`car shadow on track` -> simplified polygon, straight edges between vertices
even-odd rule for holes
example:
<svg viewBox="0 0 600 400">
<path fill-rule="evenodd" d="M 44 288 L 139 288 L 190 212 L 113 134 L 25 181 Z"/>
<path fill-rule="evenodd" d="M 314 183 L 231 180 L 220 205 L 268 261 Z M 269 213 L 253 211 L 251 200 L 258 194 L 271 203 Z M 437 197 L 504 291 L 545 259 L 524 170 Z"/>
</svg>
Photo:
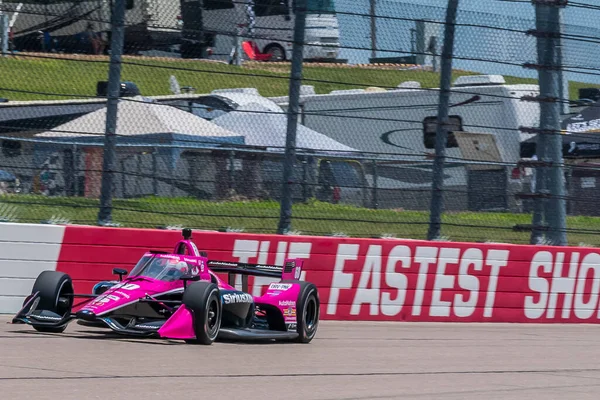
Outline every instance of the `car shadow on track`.
<svg viewBox="0 0 600 400">
<path fill-rule="evenodd" d="M 9 333 L 23 335 L 27 335 L 27 339 L 36 337 L 43 338 L 48 338 L 52 337 L 59 338 L 66 338 L 84 340 L 108 340 L 120 342 L 168 346 L 178 345 L 195 346 L 201 346 L 199 345 L 189 344 L 182 340 L 151 338 L 142 339 L 112 332 L 113 331 L 93 330 L 89 330 L 58 333 L 50 333 L 19 329 L 20 330 L 8 330 L 4 332 Z M 288 346 L 293 344 L 302 345 L 301 343 L 269 340 L 238 341 L 232 340 L 219 339 L 216 343 L 220 343 L 232 345 L 248 346 L 253 345 L 271 345 L 284 344 Z M 18 336 L 10 336 L 13 338 L 18 338 Z"/>
<path fill-rule="evenodd" d="M 153 345 L 175 345 L 186 344 L 185 342 L 162 339 L 139 339 L 111 332 L 99 331 L 89 331 L 91 330 L 60 333 L 49 333 L 26 330 L 6 330 L 7 333 L 28 335 L 27 338 L 42 337 L 46 338 L 50 337 L 86 340 L 109 340 L 121 342 L 138 343 Z"/>
</svg>

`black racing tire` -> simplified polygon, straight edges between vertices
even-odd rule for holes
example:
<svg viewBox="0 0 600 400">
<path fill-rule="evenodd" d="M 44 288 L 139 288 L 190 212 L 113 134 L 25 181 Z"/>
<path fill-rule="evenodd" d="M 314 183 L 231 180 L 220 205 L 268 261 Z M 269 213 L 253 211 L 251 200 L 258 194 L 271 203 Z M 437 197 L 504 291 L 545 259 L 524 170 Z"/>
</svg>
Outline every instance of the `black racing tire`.
<svg viewBox="0 0 600 400">
<path fill-rule="evenodd" d="M 317 287 L 312 283 L 304 281 L 294 280 L 283 280 L 282 283 L 292 283 L 299 284 L 301 287 L 297 302 L 296 313 L 297 317 L 297 330 L 298 336 L 295 340 L 300 343 L 310 343 L 314 338 L 318 329 L 320 314 L 320 300 Z"/>
<path fill-rule="evenodd" d="M 39 291 L 39 302 L 36 309 L 50 311 L 61 316 L 65 316 L 71 313 L 73 302 L 73 285 L 71 277 L 65 273 L 54 271 L 43 271 L 38 277 L 35 282 L 32 289 L 32 295 Z M 53 327 L 33 325 L 34 329 L 40 332 L 55 333 L 61 333 L 65 330 L 67 325 L 57 327 Z"/>
<path fill-rule="evenodd" d="M 220 330 L 222 315 L 222 304 L 218 286 L 212 282 L 202 281 L 189 284 L 183 295 L 183 303 L 192 314 L 193 318 L 193 328 L 197 339 L 186 340 L 187 343 L 196 344 L 211 345 L 216 339 Z"/>
<path fill-rule="evenodd" d="M 284 49 L 281 45 L 275 44 L 270 44 L 265 48 L 264 53 L 269 54 L 272 56 L 270 60 L 269 61 L 281 62 L 286 61 L 286 53 Z"/>
</svg>

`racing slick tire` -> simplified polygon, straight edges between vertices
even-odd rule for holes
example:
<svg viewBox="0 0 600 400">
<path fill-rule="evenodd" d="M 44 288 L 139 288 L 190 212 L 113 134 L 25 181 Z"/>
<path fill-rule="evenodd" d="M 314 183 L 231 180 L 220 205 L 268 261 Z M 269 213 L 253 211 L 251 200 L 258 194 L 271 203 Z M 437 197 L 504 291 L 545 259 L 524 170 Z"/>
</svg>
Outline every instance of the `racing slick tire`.
<svg viewBox="0 0 600 400">
<path fill-rule="evenodd" d="M 54 313 L 63 317 L 71 313 L 73 302 L 73 285 L 71 277 L 65 273 L 54 271 L 43 271 L 38 277 L 35 282 L 32 289 L 32 294 L 39 292 L 39 302 L 36 309 L 49 311 Z M 39 332 L 52 333 L 61 333 L 65 330 L 67 325 L 57 327 L 39 326 L 34 324 L 33 328 Z"/>
<path fill-rule="evenodd" d="M 197 339 L 189 339 L 185 342 L 195 344 L 211 345 L 216 339 L 220 330 L 222 315 L 222 304 L 218 286 L 211 282 L 201 281 L 190 284 L 186 289 L 183 295 L 183 303 L 192 314 L 193 320 L 193 328 Z"/>
<path fill-rule="evenodd" d="M 292 283 L 300 285 L 300 291 L 297 302 L 297 327 L 296 327 L 298 335 L 296 341 L 300 343 L 310 343 L 315 336 L 318 328 L 320 313 L 320 299 L 316 285 L 310 282 L 294 280 L 283 280 L 282 283 Z"/>
</svg>

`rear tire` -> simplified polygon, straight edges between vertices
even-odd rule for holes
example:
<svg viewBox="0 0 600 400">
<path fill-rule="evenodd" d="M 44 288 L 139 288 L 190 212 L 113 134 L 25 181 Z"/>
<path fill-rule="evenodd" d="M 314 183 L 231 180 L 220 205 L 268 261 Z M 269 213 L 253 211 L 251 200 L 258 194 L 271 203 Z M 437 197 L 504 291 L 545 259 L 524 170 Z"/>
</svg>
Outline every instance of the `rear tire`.
<svg viewBox="0 0 600 400">
<path fill-rule="evenodd" d="M 39 302 L 36 309 L 49 311 L 63 317 L 71 313 L 73 302 L 73 284 L 70 276 L 64 273 L 55 271 L 43 271 L 38 277 L 35 282 L 32 291 L 33 294 L 39 291 Z M 53 327 L 32 325 L 34 329 L 40 332 L 51 333 L 61 333 L 66 329 L 67 325 L 57 327 Z"/>
<path fill-rule="evenodd" d="M 281 283 L 292 283 L 299 284 L 301 287 L 297 302 L 296 314 L 297 316 L 297 332 L 299 336 L 295 339 L 298 343 L 308 343 L 312 341 L 316 334 L 318 328 L 320 315 L 320 300 L 317 288 L 315 284 L 305 281 L 285 280 Z"/>
<path fill-rule="evenodd" d="M 183 295 L 183 303 L 192 314 L 193 320 L 193 328 L 197 339 L 186 340 L 187 343 L 196 344 L 211 345 L 216 339 L 220 330 L 222 314 L 222 304 L 220 299 L 218 286 L 211 282 L 202 281 L 193 283 L 187 287 Z"/>
</svg>

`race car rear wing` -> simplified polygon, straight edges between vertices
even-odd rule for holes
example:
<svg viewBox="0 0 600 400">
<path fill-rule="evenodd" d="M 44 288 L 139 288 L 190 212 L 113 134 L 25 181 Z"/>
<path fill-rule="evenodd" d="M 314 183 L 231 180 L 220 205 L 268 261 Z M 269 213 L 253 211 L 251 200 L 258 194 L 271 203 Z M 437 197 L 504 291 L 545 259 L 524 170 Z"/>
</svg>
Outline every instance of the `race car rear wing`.
<svg viewBox="0 0 600 400">
<path fill-rule="evenodd" d="M 259 264 L 241 263 L 222 261 L 209 260 L 207 263 L 208 268 L 215 272 L 224 272 L 228 273 L 228 284 L 235 287 L 235 275 L 242 275 L 242 291 L 248 292 L 248 276 L 257 276 L 279 278 L 282 280 L 293 279 L 300 279 L 303 263 L 303 259 L 286 259 L 283 266 L 264 264 Z"/>
</svg>

